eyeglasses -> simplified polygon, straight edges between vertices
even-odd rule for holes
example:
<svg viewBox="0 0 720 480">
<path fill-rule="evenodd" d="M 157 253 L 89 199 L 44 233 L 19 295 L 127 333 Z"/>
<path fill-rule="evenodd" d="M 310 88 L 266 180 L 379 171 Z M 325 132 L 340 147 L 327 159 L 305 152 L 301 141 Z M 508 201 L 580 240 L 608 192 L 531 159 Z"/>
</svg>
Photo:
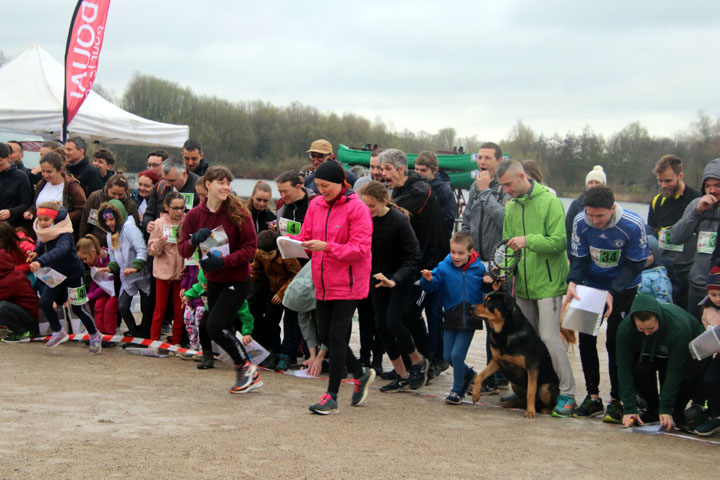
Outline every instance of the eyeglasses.
<svg viewBox="0 0 720 480">
<path fill-rule="evenodd" d="M 307 154 L 309 155 L 307 156 L 312 159 L 315 158 L 323 158 L 328 154 L 314 153 L 315 152 Z"/>
<path fill-rule="evenodd" d="M 185 210 L 186 207 L 185 206 L 177 207 L 179 206 L 175 206 L 173 207 L 168 207 L 172 210 L 177 211 Z"/>
<path fill-rule="evenodd" d="M 147 164 L 148 168 L 156 168 L 161 166 L 163 164 L 159 163 L 154 163 L 148 162 Z"/>
</svg>

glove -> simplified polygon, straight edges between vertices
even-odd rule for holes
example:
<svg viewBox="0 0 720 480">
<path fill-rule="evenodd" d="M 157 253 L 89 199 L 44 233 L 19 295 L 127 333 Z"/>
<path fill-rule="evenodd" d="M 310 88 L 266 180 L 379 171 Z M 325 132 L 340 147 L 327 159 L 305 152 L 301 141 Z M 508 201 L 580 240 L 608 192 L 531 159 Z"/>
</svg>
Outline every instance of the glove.
<svg viewBox="0 0 720 480">
<path fill-rule="evenodd" d="M 209 255 L 205 258 L 200 260 L 200 265 L 204 271 L 209 272 L 207 271 L 212 271 L 221 269 L 224 265 L 222 257 L 213 255 Z"/>
<path fill-rule="evenodd" d="M 211 236 L 212 233 L 210 229 L 206 228 L 203 228 L 191 235 L 190 243 L 194 246 L 197 246 Z"/>
</svg>

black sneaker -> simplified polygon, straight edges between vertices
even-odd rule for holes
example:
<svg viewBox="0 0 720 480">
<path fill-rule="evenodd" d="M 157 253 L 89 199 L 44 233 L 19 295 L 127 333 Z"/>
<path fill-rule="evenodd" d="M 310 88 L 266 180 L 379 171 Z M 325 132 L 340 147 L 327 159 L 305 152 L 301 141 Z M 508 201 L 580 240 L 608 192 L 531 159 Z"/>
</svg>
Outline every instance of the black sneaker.
<svg viewBox="0 0 720 480">
<path fill-rule="evenodd" d="M 486 381 L 482 383 L 481 394 L 484 395 L 497 395 L 499 392 L 499 388 L 496 383 L 490 381 Z"/>
<path fill-rule="evenodd" d="M 354 379 L 355 385 L 351 400 L 351 406 L 359 406 L 366 399 L 369 387 L 374 382 L 376 375 L 375 369 L 364 367 L 362 377 Z"/>
<path fill-rule="evenodd" d="M 695 433 L 701 436 L 710 436 L 716 432 L 720 431 L 720 416 L 715 418 L 710 418 L 698 426 L 694 429 L 694 433 Z"/>
<path fill-rule="evenodd" d="M 429 361 L 424 358 L 420 363 L 416 365 L 412 365 L 409 374 L 409 383 L 410 389 L 416 390 L 423 387 L 427 383 L 428 377 Z"/>
<path fill-rule="evenodd" d="M 380 374 L 380 377 L 384 380 L 394 380 L 398 378 L 399 378 L 399 376 L 394 369 L 389 371 L 385 371 Z"/>
<path fill-rule="evenodd" d="M 588 395 L 584 400 L 581 405 L 575 408 L 572 415 L 574 418 L 587 417 L 594 417 L 603 415 L 604 411 L 602 399 L 594 400 Z"/>
<path fill-rule="evenodd" d="M 465 375 L 463 384 L 462 389 L 459 396 L 463 397 L 467 394 L 469 390 L 474 383 L 476 376 L 476 372 L 472 368 L 468 368 Z"/>
<path fill-rule="evenodd" d="M 689 408 L 685 410 L 683 414 L 685 426 L 687 431 L 692 432 L 694 431 L 696 427 L 702 424 L 707 421 L 709 417 L 707 413 L 704 408 L 700 404 L 693 402 Z"/>
<path fill-rule="evenodd" d="M 385 393 L 390 393 L 401 392 L 406 391 L 409 387 L 409 378 L 402 378 L 398 376 L 391 382 L 381 387 L 380 388 L 380 392 Z"/>
<path fill-rule="evenodd" d="M 649 408 L 649 409 L 639 415 L 640 420 L 645 424 L 659 423 L 659 413 L 657 409 L 653 409 Z"/>
<path fill-rule="evenodd" d="M 624 414 L 624 410 L 622 404 L 619 400 L 612 400 L 607 406 L 605 415 L 603 418 L 603 422 L 608 423 L 618 424 L 622 423 L 622 419 Z"/>
</svg>

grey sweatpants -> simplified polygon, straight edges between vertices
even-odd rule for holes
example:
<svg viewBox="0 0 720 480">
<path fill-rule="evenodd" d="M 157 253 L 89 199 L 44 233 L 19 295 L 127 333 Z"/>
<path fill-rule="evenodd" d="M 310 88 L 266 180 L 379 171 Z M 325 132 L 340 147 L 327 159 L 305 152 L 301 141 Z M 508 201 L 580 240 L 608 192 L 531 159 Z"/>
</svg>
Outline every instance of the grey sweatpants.
<svg viewBox="0 0 720 480">
<path fill-rule="evenodd" d="M 516 298 L 517 305 L 533 327 L 537 332 L 549 351 L 553 367 L 559 379 L 559 394 L 575 398 L 575 384 L 574 377 L 566 351 L 560 337 L 561 313 L 562 296 L 553 297 L 534 300 Z"/>
</svg>

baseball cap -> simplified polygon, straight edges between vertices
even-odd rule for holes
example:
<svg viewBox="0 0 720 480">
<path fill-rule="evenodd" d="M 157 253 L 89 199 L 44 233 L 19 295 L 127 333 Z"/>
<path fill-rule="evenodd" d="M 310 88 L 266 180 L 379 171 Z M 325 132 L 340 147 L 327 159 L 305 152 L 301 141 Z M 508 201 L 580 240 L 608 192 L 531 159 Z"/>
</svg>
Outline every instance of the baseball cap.
<svg viewBox="0 0 720 480">
<path fill-rule="evenodd" d="M 319 139 L 311 143 L 310 147 L 307 151 L 307 153 L 318 153 L 326 155 L 333 153 L 333 149 L 332 144 L 328 141 L 323 139 Z"/>
</svg>

